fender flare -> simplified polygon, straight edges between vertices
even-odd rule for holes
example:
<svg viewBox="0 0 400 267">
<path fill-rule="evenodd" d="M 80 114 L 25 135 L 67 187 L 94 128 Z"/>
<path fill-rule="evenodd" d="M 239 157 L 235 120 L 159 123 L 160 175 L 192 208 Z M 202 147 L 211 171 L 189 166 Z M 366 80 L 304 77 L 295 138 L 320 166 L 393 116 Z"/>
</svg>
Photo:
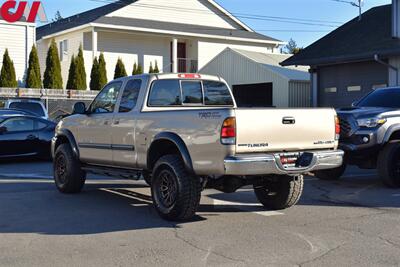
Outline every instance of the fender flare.
<svg viewBox="0 0 400 267">
<path fill-rule="evenodd" d="M 71 147 L 75 158 L 79 160 L 80 156 L 79 149 L 75 139 L 72 133 L 72 132 L 67 129 L 58 129 L 55 134 L 55 136 L 52 142 L 52 154 L 54 159 L 55 154 L 57 139 L 61 138 L 59 137 L 66 137 Z"/>
<path fill-rule="evenodd" d="M 152 148 L 152 147 L 157 141 L 164 140 L 172 142 L 178 149 L 181 155 L 186 170 L 192 174 L 194 174 L 194 171 L 190 154 L 184 142 L 177 134 L 169 132 L 164 132 L 157 134 L 153 140 L 149 148 L 147 155 L 147 164 L 149 168 L 150 160 L 150 152 Z"/>
<path fill-rule="evenodd" d="M 383 142 L 385 145 L 388 141 L 389 143 L 390 138 L 394 132 L 400 131 L 400 124 L 397 124 L 390 126 L 387 130 L 384 137 Z"/>
</svg>

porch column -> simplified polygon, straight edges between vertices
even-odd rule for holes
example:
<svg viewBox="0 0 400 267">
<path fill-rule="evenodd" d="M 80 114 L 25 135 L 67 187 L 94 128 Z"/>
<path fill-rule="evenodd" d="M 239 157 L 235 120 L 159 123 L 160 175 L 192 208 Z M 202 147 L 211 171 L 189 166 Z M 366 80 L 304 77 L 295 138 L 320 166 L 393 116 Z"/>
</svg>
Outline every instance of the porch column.
<svg viewBox="0 0 400 267">
<path fill-rule="evenodd" d="M 92 60 L 95 60 L 93 59 L 97 56 L 98 46 L 98 35 L 97 30 L 96 32 L 94 26 L 92 29 Z"/>
<path fill-rule="evenodd" d="M 177 73 L 178 71 L 178 39 L 176 38 L 174 38 L 172 42 L 172 71 L 173 73 Z"/>
</svg>

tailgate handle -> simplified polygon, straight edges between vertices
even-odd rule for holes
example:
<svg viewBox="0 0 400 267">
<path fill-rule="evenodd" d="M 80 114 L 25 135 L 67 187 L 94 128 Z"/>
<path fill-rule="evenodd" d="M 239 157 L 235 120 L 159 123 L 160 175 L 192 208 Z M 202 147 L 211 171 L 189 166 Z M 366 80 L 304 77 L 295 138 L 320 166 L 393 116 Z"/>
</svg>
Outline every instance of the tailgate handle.
<svg viewBox="0 0 400 267">
<path fill-rule="evenodd" d="M 295 118 L 293 117 L 285 117 L 282 119 L 282 123 L 285 124 L 295 124 Z"/>
</svg>

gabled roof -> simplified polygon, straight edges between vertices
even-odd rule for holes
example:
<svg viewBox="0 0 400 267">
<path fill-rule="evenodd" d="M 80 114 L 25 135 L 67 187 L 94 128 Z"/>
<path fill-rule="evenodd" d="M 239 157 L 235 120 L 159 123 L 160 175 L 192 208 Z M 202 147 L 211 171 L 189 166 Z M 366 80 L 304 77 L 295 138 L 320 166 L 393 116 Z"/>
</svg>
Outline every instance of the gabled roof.
<svg viewBox="0 0 400 267">
<path fill-rule="evenodd" d="M 350 21 L 309 46 L 297 54 L 286 60 L 280 64 L 284 66 L 293 65 L 307 65 L 312 66 L 369 60 L 373 60 L 376 53 L 381 56 L 400 55 L 400 39 L 392 39 L 391 26 L 391 21 L 392 17 L 391 10 L 391 5 L 386 5 L 373 8 L 366 12 L 362 16 L 362 20 L 358 22 L 358 17 Z"/>
<path fill-rule="evenodd" d="M 108 14 L 120 9 L 133 3 L 138 0 L 118 0 L 118 1 L 84 12 L 71 16 L 55 22 L 53 22 L 37 28 L 36 35 L 38 40 L 47 35 L 50 35 L 58 32 L 77 27 L 90 23 Z"/>
<path fill-rule="evenodd" d="M 93 20 L 94 25 L 101 25 L 99 24 L 139 28 L 143 28 L 154 29 L 164 31 L 171 31 L 205 35 L 215 35 L 227 37 L 231 37 L 252 39 L 265 41 L 276 42 L 281 42 L 278 40 L 255 32 L 251 32 L 243 30 L 239 30 L 222 28 L 203 26 L 187 24 L 160 21 L 139 19 L 135 19 L 119 17 L 102 17 L 94 21 Z"/>
<path fill-rule="evenodd" d="M 275 73 L 288 79 L 292 81 L 310 81 L 310 75 L 305 68 L 283 67 L 279 66 L 279 63 L 283 60 L 288 58 L 291 56 L 288 54 L 283 54 L 263 53 L 244 50 L 238 49 L 227 48 L 225 52 L 227 51 L 231 51 L 247 58 L 259 64 L 270 71 Z"/>
<path fill-rule="evenodd" d="M 213 0 L 204 0 L 213 6 L 223 13 L 225 17 L 229 17 L 235 24 L 242 28 L 241 30 L 235 29 L 229 29 L 177 23 L 154 21 L 156 20 L 149 20 L 132 18 L 114 17 L 107 17 L 106 15 L 132 4 L 139 0 L 120 0 L 113 3 L 72 16 L 37 28 L 37 40 L 49 35 L 55 34 L 59 32 L 71 29 L 88 24 L 106 24 L 116 26 L 143 28 L 148 28 L 161 30 L 178 31 L 187 33 L 207 35 L 214 35 L 228 37 L 233 37 L 260 40 L 275 43 L 281 43 L 281 41 L 252 31 L 250 28 L 224 9 Z"/>
</svg>

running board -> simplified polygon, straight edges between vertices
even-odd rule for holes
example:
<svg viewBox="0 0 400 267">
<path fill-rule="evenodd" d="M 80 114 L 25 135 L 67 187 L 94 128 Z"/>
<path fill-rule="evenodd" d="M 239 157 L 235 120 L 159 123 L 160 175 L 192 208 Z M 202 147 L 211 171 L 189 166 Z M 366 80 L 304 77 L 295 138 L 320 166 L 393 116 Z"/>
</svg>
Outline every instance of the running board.
<svg viewBox="0 0 400 267">
<path fill-rule="evenodd" d="M 136 180 L 140 180 L 142 177 L 142 170 L 124 169 L 120 168 L 108 167 L 92 165 L 86 165 L 81 168 L 85 171 L 92 174 L 109 176 L 119 178 Z"/>
</svg>

